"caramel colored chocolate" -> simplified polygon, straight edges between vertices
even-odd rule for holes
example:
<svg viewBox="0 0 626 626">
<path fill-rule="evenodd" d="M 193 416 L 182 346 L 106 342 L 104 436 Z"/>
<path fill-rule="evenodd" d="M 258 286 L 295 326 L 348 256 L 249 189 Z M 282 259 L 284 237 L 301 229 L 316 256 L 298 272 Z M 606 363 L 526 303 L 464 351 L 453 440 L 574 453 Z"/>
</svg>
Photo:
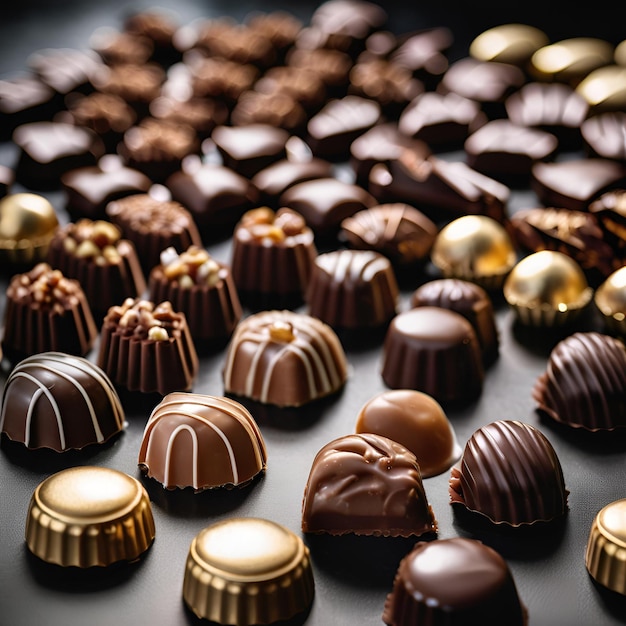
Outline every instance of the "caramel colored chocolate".
<svg viewBox="0 0 626 626">
<path fill-rule="evenodd" d="M 43 261 L 26 273 L 13 275 L 6 291 L 6 304 L 2 345 L 4 355 L 15 362 L 40 352 L 57 351 L 79 356 L 84 356 L 90 351 L 97 337 L 97 328 L 88 301 L 79 282 L 64 276 L 61 271 L 52 268 Z"/>
<path fill-rule="evenodd" d="M 282 525 L 262 518 L 247 517 L 229 519 L 214 523 L 198 533 L 191 543 L 185 567 L 183 586 L 183 601 L 196 616 L 223 625 L 246 626 L 283 622 L 303 613 L 313 601 L 314 583 L 309 550 L 300 537 Z"/>
<path fill-rule="evenodd" d="M 506 623 L 512 626 L 526 626 L 528 617 L 526 608 L 522 603 L 510 570 L 505 560 L 496 550 L 475 539 L 459 537 L 428 542 L 420 541 L 401 561 L 395 576 L 392 591 L 387 595 L 382 618 L 387 626 L 409 626 L 416 624 L 468 626 Z"/>
<path fill-rule="evenodd" d="M 113 66 L 122 64 L 135 65 L 141 65 L 149 62 L 154 52 L 154 44 L 149 38 L 139 34 L 126 31 L 121 31 L 115 28 L 107 26 L 103 26 L 95 29 L 89 37 L 90 46 L 101 58 L 106 65 Z"/>
<path fill-rule="evenodd" d="M 243 319 L 236 328 L 228 348 L 223 373 L 224 392 L 255 400 L 261 403 L 285 407 L 297 407 L 335 393 L 343 387 L 348 377 L 348 363 L 342 346 L 337 336 L 330 326 L 311 316 L 286 310 L 261 311 Z"/>
<path fill-rule="evenodd" d="M 378 434 L 365 433 L 345 435 L 329 442 L 320 449 L 313 460 L 304 493 L 302 508 L 302 532 L 307 533 L 324 533 L 332 535 L 343 535 L 348 534 L 382 536 L 421 536 L 437 533 L 437 525 L 432 509 L 427 500 L 419 465 L 415 455 L 402 445 Z"/>
<path fill-rule="evenodd" d="M 130 298 L 120 305 L 111 307 L 105 317 L 101 331 L 97 363 L 107 374 L 116 386 L 132 391 L 165 395 L 174 391 L 187 391 L 192 387 L 199 365 L 197 354 L 184 313 L 173 310 L 171 304 L 167 301 L 156 304 L 150 301 Z"/>
<path fill-rule="evenodd" d="M 506 524 L 514 527 L 552 521 L 564 515 L 567 511 L 568 490 L 566 489 L 562 469 L 557 454 L 546 436 L 534 426 L 514 420 L 496 420 L 476 430 L 466 443 L 460 463 L 452 468 L 449 488 L 451 503 L 464 505 L 467 509 L 481 514 L 496 524 Z"/>
<path fill-rule="evenodd" d="M 84 358 L 57 352 L 43 352 L 24 359 L 13 369 L 5 385 L 1 401 L 0 429 L 10 440 L 19 442 L 29 449 L 47 448 L 60 452 L 104 443 L 124 430 L 125 426 L 124 412 L 119 398 L 111 382 L 101 369 Z"/>
<path fill-rule="evenodd" d="M 595 332 L 577 332 L 560 341 L 551 351 L 545 372 L 539 376 L 533 388 L 532 395 L 538 409 L 560 423 L 575 428 L 582 428 L 590 431 L 607 430 L 611 431 L 626 426 L 626 348 L 620 339 Z"/>
<path fill-rule="evenodd" d="M 135 478 L 115 469 L 91 466 L 79 466 L 60 471 L 43 480 L 36 488 L 30 500 L 25 531 L 26 545 L 34 555 L 46 562 L 60 566 L 85 568 L 104 567 L 120 562 L 133 562 L 140 558 L 151 545 L 155 537 L 155 526 L 148 494 L 140 482 Z"/>
<path fill-rule="evenodd" d="M 243 487 L 266 468 L 267 454 L 263 437 L 253 417 L 241 404 L 227 398 L 188 393 L 172 393 L 165 396 L 152 412 L 145 427 L 138 458 L 138 465 L 146 475 L 156 480 L 168 489 L 192 487 L 196 491 L 220 487 Z"/>
<path fill-rule="evenodd" d="M 390 323 L 384 343 L 381 375 L 387 386 L 393 389 L 412 389 L 429 394 L 442 405 L 463 404 L 476 399 L 482 391 L 484 373 L 480 346 L 473 327 L 461 314 L 451 310 L 433 306 L 423 306 L 399 313 Z"/>
<path fill-rule="evenodd" d="M 253 89 L 242 93 L 232 111 L 230 119 L 232 124 L 237 127 L 242 127 L 257 124 L 261 124 L 286 131 L 291 134 L 299 135 L 303 133 L 308 119 L 307 113 L 302 105 L 292 96 L 283 92 L 273 93 L 264 93 Z"/>
<path fill-rule="evenodd" d="M 441 406 L 429 395 L 415 390 L 399 389 L 379 393 L 366 402 L 358 412 L 355 428 L 356 434 L 371 433 L 384 436 L 399 443 L 415 454 L 423 479 L 441 474 L 449 469 L 460 457 L 461 449 L 457 442 L 453 428 Z"/>
<path fill-rule="evenodd" d="M 306 293 L 309 314 L 328 324 L 336 330 L 374 329 L 383 327 L 397 314 L 399 306 L 399 290 L 394 271 L 388 258 L 375 251 L 345 249 L 326 252 L 315 257 Z"/>
<path fill-rule="evenodd" d="M 610 244 L 615 252 L 616 260 L 618 263 L 625 258 L 626 252 L 626 190 L 621 188 L 617 188 L 602 194 L 602 195 L 588 205 L 589 213 L 596 217 L 604 233 L 607 243 Z"/>
<path fill-rule="evenodd" d="M 228 117 L 228 110 L 225 104 L 217 100 L 190 96 L 186 94 L 168 93 L 164 85 L 164 93 L 150 103 L 149 114 L 157 119 L 177 124 L 185 124 L 192 127 L 201 140 L 208 138 L 215 127 L 225 123 Z"/>
</svg>

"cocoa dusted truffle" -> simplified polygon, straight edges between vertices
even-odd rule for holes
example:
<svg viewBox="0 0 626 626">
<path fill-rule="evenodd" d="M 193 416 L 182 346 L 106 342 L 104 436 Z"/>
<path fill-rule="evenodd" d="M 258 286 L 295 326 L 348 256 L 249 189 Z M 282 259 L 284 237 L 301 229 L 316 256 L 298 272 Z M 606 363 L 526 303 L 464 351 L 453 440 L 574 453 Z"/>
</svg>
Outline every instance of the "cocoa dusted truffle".
<svg viewBox="0 0 626 626">
<path fill-rule="evenodd" d="M 352 534 L 359 535 L 412 537 L 437 534 L 437 523 L 425 492 L 418 462 L 414 454 L 402 445 L 384 436 L 370 433 L 344 435 L 324 445 L 314 457 L 305 489 L 302 507 L 302 532 L 307 533 L 338 535 Z"/>
<path fill-rule="evenodd" d="M 234 232 L 231 265 L 233 277 L 240 297 L 243 303 L 255 309 L 280 308 L 295 308 L 304 302 L 304 295 L 310 280 L 312 270 L 317 254 L 313 232 L 306 224 L 302 216 L 290 209 L 284 207 L 275 212 L 265 206 L 247 212 L 243 215 Z"/>
<path fill-rule="evenodd" d="M 267 454 L 263 437 L 253 417 L 244 406 L 231 399 L 206 395 L 180 392 L 167 394 L 153 410 L 145 427 L 138 458 L 138 465 L 145 474 L 161 483 L 167 489 L 192 487 L 195 491 L 220 487 L 242 487 L 247 485 L 259 474 L 265 471 Z"/>
<path fill-rule="evenodd" d="M 125 418 L 120 399 L 110 380 L 100 368 L 84 358 L 59 352 L 42 352 L 22 360 L 12 371 L 5 385 L 1 404 L 0 429 L 10 440 L 19 442 L 29 449 L 48 448 L 60 453 L 69 450 L 78 450 L 94 444 L 103 444 L 125 429 Z"/>
<path fill-rule="evenodd" d="M 166 248 L 161 254 L 161 262 L 151 270 L 148 283 L 149 297 L 153 302 L 169 301 L 175 309 L 185 314 L 196 349 L 203 352 L 220 346 L 227 341 L 242 316 L 242 309 L 230 268 L 225 264 L 217 261 L 203 248 L 193 245 L 179 254 L 173 247 Z"/>
<path fill-rule="evenodd" d="M 420 541 L 401 561 L 395 576 L 392 591 L 387 595 L 382 618 L 384 623 L 390 626 L 408 626 L 421 623 L 436 625 L 452 624 L 460 626 L 507 624 L 514 626 L 527 626 L 527 609 L 522 603 L 509 567 L 501 555 L 494 549 L 475 539 L 458 537 L 430 542 Z"/>
<path fill-rule="evenodd" d="M 243 319 L 238 325 L 229 344 L 222 374 L 225 392 L 267 404 L 283 407 L 297 407 L 338 392 L 345 385 L 348 375 L 348 364 L 344 350 L 337 336 L 330 326 L 311 316 L 286 310 L 272 310 L 257 313 Z"/>
<path fill-rule="evenodd" d="M 626 426 L 626 348 L 622 340 L 597 332 L 577 332 L 560 341 L 551 351 L 545 372 L 538 377 L 532 391 L 532 396 L 539 410 L 558 422 L 574 428 L 582 428 L 589 431 L 610 431 Z"/>
<path fill-rule="evenodd" d="M 466 443 L 462 457 L 458 465 L 452 468 L 449 484 L 451 503 L 463 505 L 469 510 L 479 513 L 496 524 L 504 524 L 516 527 L 554 520 L 566 514 L 568 495 L 560 462 L 551 443 L 541 431 L 529 424 L 514 420 L 497 420 L 476 430 Z"/>
<path fill-rule="evenodd" d="M 107 374 L 116 386 L 134 392 L 167 394 L 174 391 L 186 391 L 191 389 L 199 364 L 196 350 L 184 314 L 173 310 L 171 303 L 167 301 L 156 304 L 147 300 L 128 298 L 123 304 L 111 307 L 104 320 L 100 335 L 100 342 L 97 363 Z"/>
<path fill-rule="evenodd" d="M 97 337 L 98 331 L 86 296 L 79 282 L 64 276 L 62 272 L 42 261 L 28 272 L 14 275 L 6 290 L 6 304 L 2 348 L 5 356 L 15 363 L 28 356 L 44 351 L 57 351 L 79 356 L 84 356 L 90 351 Z"/>
</svg>

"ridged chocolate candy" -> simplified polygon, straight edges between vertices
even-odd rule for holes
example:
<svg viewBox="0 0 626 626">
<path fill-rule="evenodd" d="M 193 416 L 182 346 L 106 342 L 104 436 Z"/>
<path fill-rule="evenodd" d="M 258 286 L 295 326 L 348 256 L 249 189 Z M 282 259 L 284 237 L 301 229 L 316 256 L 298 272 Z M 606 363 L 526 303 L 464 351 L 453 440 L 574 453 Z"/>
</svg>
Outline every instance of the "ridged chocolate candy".
<svg viewBox="0 0 626 626">
<path fill-rule="evenodd" d="M 437 532 L 437 526 L 433 512 L 427 500 L 418 463 L 414 454 L 400 444 L 381 435 L 365 433 L 347 435 L 333 440 L 321 448 L 313 460 L 304 495 L 302 513 L 302 531 L 306 533 L 325 533 L 333 535 L 349 534 L 383 536 L 418 536 Z"/>
<path fill-rule="evenodd" d="M 577 332 L 560 341 L 551 351 L 545 372 L 539 376 L 531 393 L 539 409 L 557 421 L 569 426 L 593 431 L 614 429 L 626 426 L 626 348 L 622 340 L 596 332 Z"/>
<path fill-rule="evenodd" d="M 467 441 L 460 463 L 452 469 L 449 484 L 449 491 L 452 504 L 462 504 L 469 510 L 481 514 L 496 524 L 506 524 L 514 527 L 555 520 L 566 513 L 568 495 L 560 462 L 552 445 L 543 433 L 532 425 L 514 420 L 498 420 L 477 429 Z"/>
</svg>

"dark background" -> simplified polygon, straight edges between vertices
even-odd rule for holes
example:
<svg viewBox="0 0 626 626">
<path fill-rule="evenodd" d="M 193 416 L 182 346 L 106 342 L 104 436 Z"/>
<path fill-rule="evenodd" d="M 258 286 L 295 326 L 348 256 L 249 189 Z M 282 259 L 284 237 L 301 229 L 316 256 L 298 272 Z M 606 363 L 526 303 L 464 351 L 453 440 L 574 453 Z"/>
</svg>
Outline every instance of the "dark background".
<svg viewBox="0 0 626 626">
<path fill-rule="evenodd" d="M 185 560 L 191 539 L 205 526 L 230 516 L 257 516 L 272 519 L 300 534 L 301 499 L 314 454 L 331 439 L 353 432 L 357 413 L 367 400 L 385 388 L 380 376 L 380 345 L 347 350 L 352 372 L 343 393 L 329 401 L 295 411 L 250 407 L 260 426 L 269 451 L 266 476 L 244 489 L 193 494 L 186 491 L 166 492 L 157 482 L 143 480 L 151 497 L 156 525 L 156 542 L 138 564 L 92 572 L 76 572 L 46 565 L 30 555 L 24 544 L 24 528 L 29 498 L 39 482 L 54 472 L 72 465 L 105 465 L 140 478 L 136 463 L 145 421 L 155 404 L 153 397 L 127 409 L 128 427 L 123 435 L 107 446 L 78 453 L 44 454 L 29 452 L 4 441 L 0 453 L 0 626 L 130 626 L 157 625 L 180 626 L 200 623 L 183 606 L 181 591 Z M 511 312 L 501 302 L 495 302 L 502 349 L 499 360 L 487 370 L 483 394 L 472 406 L 447 413 L 462 445 L 478 427 L 497 419 L 515 419 L 533 424 L 549 438 L 560 459 L 569 491 L 569 514 L 559 523 L 529 530 L 508 530 L 470 521 L 450 507 L 447 488 L 449 473 L 424 480 L 426 491 L 439 525 L 439 538 L 465 536 L 477 538 L 499 550 L 508 561 L 529 614 L 529 626 L 594 626 L 626 623 L 626 600 L 596 587 L 584 568 L 584 551 L 592 519 L 603 506 L 626 495 L 626 439 L 617 433 L 591 434 L 570 431 L 538 416 L 530 392 L 557 338 L 553 333 L 543 336 L 517 328 Z M 292 622 L 312 626 L 373 626 L 381 624 L 382 608 L 400 558 L 414 545 L 414 539 L 305 537 L 312 553 L 316 593 L 310 612 Z M 625 35 L 608 2 L 588 4 L 578 9 L 562 3 L 427 2 L 411 8 L 404 2 L 383 3 L 390 16 L 389 28 L 399 33 L 432 26 L 448 25 L 456 36 L 451 58 L 463 57 L 471 40 L 487 27 L 514 21 L 533 24 L 545 30 L 552 41 L 573 36 L 599 36 L 618 44 Z M 24 68 L 28 55 L 40 47 L 87 47 L 90 34 L 99 26 L 119 26 L 126 11 L 154 6 L 149 2 L 31 1 L 4 3 L 0 13 L 0 76 Z M 315 3 L 248 2 L 187 0 L 155 3 L 175 10 L 182 24 L 194 19 L 229 14 L 241 20 L 251 10 L 288 10 L 307 22 Z M 194 392 L 222 395 L 222 352 L 203 359 Z M 529 190 L 512 195 L 510 210 L 538 202 Z M 13 146 L 0 144 L 0 162 L 11 165 L 16 161 Z M 209 247 L 218 260 L 230 261 L 229 242 Z M 580 321 L 579 329 L 599 327 L 593 312 Z M 62 194 L 48 194 L 64 220 Z M 401 309 L 406 309 L 411 289 L 404 289 Z M 0 373 L 0 387 L 6 378 L 7 371 Z M 6 305 L 1 295 L 0 315 Z"/>
</svg>

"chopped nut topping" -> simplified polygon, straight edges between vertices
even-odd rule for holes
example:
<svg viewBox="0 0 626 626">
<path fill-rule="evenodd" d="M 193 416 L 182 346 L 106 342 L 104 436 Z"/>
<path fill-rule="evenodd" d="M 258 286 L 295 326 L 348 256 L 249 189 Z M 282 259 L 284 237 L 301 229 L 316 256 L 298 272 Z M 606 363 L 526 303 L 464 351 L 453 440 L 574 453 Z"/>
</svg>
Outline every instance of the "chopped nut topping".
<svg viewBox="0 0 626 626">
<path fill-rule="evenodd" d="M 173 247 L 168 248 L 161 253 L 161 262 L 164 274 L 168 280 L 173 281 L 177 280 L 181 288 L 189 288 L 195 285 L 206 285 L 213 286 L 221 280 L 221 267 L 209 254 L 205 249 L 193 245 L 179 255 Z"/>
<path fill-rule="evenodd" d="M 293 327 L 291 323 L 277 319 L 269 328 L 270 338 L 275 341 L 279 342 L 288 343 L 294 340 L 295 336 L 293 332 Z"/>
<path fill-rule="evenodd" d="M 276 213 L 267 207 L 260 207 L 249 211 L 244 214 L 241 220 L 241 227 L 247 229 L 252 237 L 258 240 L 262 240 L 266 239 L 275 242 L 280 242 L 284 240 L 288 237 L 297 235 L 303 232 L 306 228 L 306 223 L 303 217 L 294 211 L 288 208 L 281 208 Z"/>
<path fill-rule="evenodd" d="M 161 341 L 168 340 L 173 329 L 180 325 L 180 316 L 173 311 L 171 303 L 166 301 L 157 305 L 147 300 L 134 300 L 128 297 L 122 305 L 111 307 L 107 316 L 108 320 L 114 322 L 127 333 L 152 340 Z"/>
</svg>

